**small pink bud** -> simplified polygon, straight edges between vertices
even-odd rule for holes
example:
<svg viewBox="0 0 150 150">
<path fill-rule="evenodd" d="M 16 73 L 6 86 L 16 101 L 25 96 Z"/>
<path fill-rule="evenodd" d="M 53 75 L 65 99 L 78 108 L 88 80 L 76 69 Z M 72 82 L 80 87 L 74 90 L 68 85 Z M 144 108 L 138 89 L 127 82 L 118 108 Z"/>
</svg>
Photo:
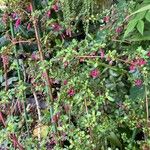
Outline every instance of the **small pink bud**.
<svg viewBox="0 0 150 150">
<path fill-rule="evenodd" d="M 119 33 L 118 34 L 122 32 L 122 30 L 123 30 L 121 26 L 119 27 L 117 27 L 115 31 L 117 32 L 115 33 Z"/>
<path fill-rule="evenodd" d="M 21 19 L 19 18 L 18 18 L 15 23 L 15 28 L 17 29 L 19 27 L 21 23 Z"/>
<path fill-rule="evenodd" d="M 30 30 L 31 26 L 31 24 L 29 22 L 27 25 L 27 30 Z"/>
<path fill-rule="evenodd" d="M 67 85 L 68 81 L 66 80 L 64 80 L 63 84 L 64 82 L 64 85 Z"/>
<path fill-rule="evenodd" d="M 136 79 L 135 81 L 135 85 L 138 86 L 138 87 L 142 85 L 142 80 L 140 79 Z"/>
<path fill-rule="evenodd" d="M 100 71 L 97 69 L 92 70 L 90 73 L 90 75 L 92 78 L 96 78 L 100 75 Z"/>
<path fill-rule="evenodd" d="M 52 6 L 52 9 L 56 12 L 58 12 L 59 8 L 57 2 L 56 4 Z"/>
<path fill-rule="evenodd" d="M 75 95 L 75 90 L 72 88 L 71 87 L 68 91 L 68 95 L 71 97 Z"/>
<path fill-rule="evenodd" d="M 46 15 L 49 19 L 51 15 L 51 11 L 49 9 L 46 14 Z"/>
<path fill-rule="evenodd" d="M 1 56 L 2 60 L 2 61 L 4 65 L 8 65 L 9 63 L 9 59 L 8 55 L 3 55 Z"/>
<path fill-rule="evenodd" d="M 150 50 L 147 54 L 148 57 L 150 57 Z"/>
<path fill-rule="evenodd" d="M 109 16 L 105 16 L 103 19 L 104 22 L 107 23 L 110 21 L 110 17 Z"/>
</svg>

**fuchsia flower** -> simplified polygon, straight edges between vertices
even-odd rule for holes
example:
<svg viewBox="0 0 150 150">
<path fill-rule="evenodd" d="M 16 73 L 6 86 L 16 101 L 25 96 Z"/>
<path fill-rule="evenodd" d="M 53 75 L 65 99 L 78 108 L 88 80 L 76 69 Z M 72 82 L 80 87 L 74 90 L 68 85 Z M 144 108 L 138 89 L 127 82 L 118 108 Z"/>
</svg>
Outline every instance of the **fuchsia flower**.
<svg viewBox="0 0 150 150">
<path fill-rule="evenodd" d="M 30 30 L 31 26 L 31 24 L 29 22 L 27 25 L 27 30 Z"/>
<path fill-rule="evenodd" d="M 15 28 L 17 29 L 19 27 L 21 23 L 21 19 L 19 18 L 18 18 L 15 23 Z"/>
<path fill-rule="evenodd" d="M 100 49 L 100 56 L 102 60 L 105 56 L 104 50 L 102 49 Z"/>
<path fill-rule="evenodd" d="M 143 58 L 139 58 L 131 62 L 131 66 L 130 64 L 129 69 L 131 71 L 135 71 L 136 67 L 140 67 L 146 64 L 147 63 Z"/>
<path fill-rule="evenodd" d="M 51 11 L 49 9 L 46 14 L 46 15 L 49 19 L 51 15 Z"/>
<path fill-rule="evenodd" d="M 57 23 L 53 23 L 52 26 L 54 30 L 55 31 L 59 31 L 63 28 Z"/>
<path fill-rule="evenodd" d="M 30 12 L 32 11 L 32 5 L 28 5 L 27 7 L 27 11 Z"/>
<path fill-rule="evenodd" d="M 56 4 L 52 6 L 52 9 L 56 12 L 58 12 L 59 8 L 57 2 Z"/>
<path fill-rule="evenodd" d="M 142 81 L 141 79 L 136 79 L 135 81 L 135 85 L 139 87 L 140 86 L 141 86 L 143 82 Z"/>
<path fill-rule="evenodd" d="M 90 73 L 90 75 L 92 78 L 96 78 L 100 75 L 100 71 L 97 69 L 92 70 Z"/>
<path fill-rule="evenodd" d="M 123 30 L 121 26 L 120 26 L 118 27 L 117 27 L 115 31 L 117 32 L 115 33 L 119 33 L 118 34 L 122 32 L 122 30 Z"/>
<path fill-rule="evenodd" d="M 17 17 L 17 12 L 16 14 L 15 12 L 11 14 L 13 19 L 16 19 Z"/>
<path fill-rule="evenodd" d="M 66 30 L 66 35 L 70 37 L 72 37 L 72 33 L 70 28 L 69 28 L 67 29 Z"/>
<path fill-rule="evenodd" d="M 148 57 L 150 57 L 150 50 L 147 54 Z"/>
<path fill-rule="evenodd" d="M 75 90 L 72 88 L 71 87 L 68 91 L 68 95 L 71 97 L 75 95 Z"/>
<path fill-rule="evenodd" d="M 64 63 L 64 67 L 67 67 L 69 63 L 66 61 Z"/>
<path fill-rule="evenodd" d="M 53 115 L 52 119 L 52 123 L 55 123 L 59 121 L 60 117 L 60 112 L 56 113 L 55 115 Z"/>
<path fill-rule="evenodd" d="M 135 71 L 136 67 L 135 65 L 131 65 L 130 64 L 129 69 L 131 72 L 134 71 Z"/>
<path fill-rule="evenodd" d="M 107 23 L 110 21 L 110 17 L 109 16 L 105 16 L 103 19 L 104 22 Z"/>
<path fill-rule="evenodd" d="M 137 59 L 135 63 L 137 63 L 138 66 L 142 66 L 146 64 L 147 62 L 142 58 L 138 58 L 140 59 Z"/>
<path fill-rule="evenodd" d="M 4 65 L 8 65 L 9 63 L 9 59 L 8 55 L 3 55 L 1 56 L 2 60 L 2 61 Z"/>
<path fill-rule="evenodd" d="M 63 84 L 66 85 L 67 85 L 68 81 L 66 80 L 64 80 Z"/>
</svg>

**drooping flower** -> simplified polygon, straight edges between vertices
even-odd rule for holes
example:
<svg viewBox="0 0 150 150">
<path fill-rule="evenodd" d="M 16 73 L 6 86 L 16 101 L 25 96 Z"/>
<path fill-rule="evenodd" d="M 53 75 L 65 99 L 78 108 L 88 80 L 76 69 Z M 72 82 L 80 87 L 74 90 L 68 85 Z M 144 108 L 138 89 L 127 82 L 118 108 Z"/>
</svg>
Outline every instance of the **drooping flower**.
<svg viewBox="0 0 150 150">
<path fill-rule="evenodd" d="M 49 9 L 46 14 L 46 15 L 49 19 L 51 15 L 51 11 Z"/>
<path fill-rule="evenodd" d="M 27 30 L 30 30 L 31 26 L 31 24 L 29 22 L 27 25 Z"/>
<path fill-rule="evenodd" d="M 123 29 L 122 28 L 121 26 L 120 26 L 116 28 L 115 32 L 119 34 L 120 33 L 121 33 Z"/>
<path fill-rule="evenodd" d="M 17 29 L 19 27 L 21 23 L 21 19 L 19 18 L 18 18 L 15 23 L 15 28 Z"/>
<path fill-rule="evenodd" d="M 103 19 L 104 22 L 107 23 L 110 21 L 110 17 L 109 16 L 105 16 Z"/>
<path fill-rule="evenodd" d="M 64 63 L 64 67 L 67 67 L 69 63 L 66 61 Z"/>
<path fill-rule="evenodd" d="M 32 11 L 32 5 L 28 5 L 27 7 L 27 11 L 30 12 Z"/>
<path fill-rule="evenodd" d="M 66 85 L 67 85 L 68 81 L 66 80 L 64 80 L 63 84 Z"/>
<path fill-rule="evenodd" d="M 134 72 L 136 68 L 136 66 L 131 64 L 129 67 L 130 72 Z"/>
<path fill-rule="evenodd" d="M 147 54 L 148 57 L 150 57 L 150 50 Z"/>
<path fill-rule="evenodd" d="M 9 63 L 9 59 L 8 55 L 3 55 L 1 56 L 2 60 L 2 61 L 4 65 L 8 65 Z"/>
<path fill-rule="evenodd" d="M 104 50 L 102 49 L 100 49 L 100 57 L 102 60 L 105 56 Z"/>
<path fill-rule="evenodd" d="M 57 23 L 53 23 L 52 26 L 53 30 L 58 32 L 59 31 L 63 28 Z"/>
<path fill-rule="evenodd" d="M 139 87 L 140 86 L 141 86 L 143 82 L 142 81 L 141 79 L 136 79 L 135 81 L 135 85 Z"/>
<path fill-rule="evenodd" d="M 75 90 L 72 88 L 70 88 L 67 93 L 69 93 L 67 94 L 71 97 L 75 95 Z"/>
<path fill-rule="evenodd" d="M 70 28 L 69 28 L 67 29 L 66 30 L 66 35 L 70 37 L 72 37 L 72 33 Z"/>
<path fill-rule="evenodd" d="M 97 69 L 92 70 L 90 73 L 90 75 L 92 78 L 96 78 L 100 75 L 100 71 Z"/>
<path fill-rule="evenodd" d="M 56 4 L 52 6 L 52 9 L 56 12 L 58 12 L 59 8 L 57 2 Z"/>
<path fill-rule="evenodd" d="M 137 59 L 135 63 L 137 63 L 138 66 L 142 66 L 146 64 L 147 62 L 142 58 L 138 58 L 140 59 Z"/>
</svg>

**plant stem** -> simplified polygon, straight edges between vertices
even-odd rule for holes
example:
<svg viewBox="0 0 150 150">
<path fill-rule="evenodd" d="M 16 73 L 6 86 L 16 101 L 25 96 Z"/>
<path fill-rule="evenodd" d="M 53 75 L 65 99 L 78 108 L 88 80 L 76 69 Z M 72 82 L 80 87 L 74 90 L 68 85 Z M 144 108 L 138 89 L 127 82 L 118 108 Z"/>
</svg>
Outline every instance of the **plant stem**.
<svg viewBox="0 0 150 150">
<path fill-rule="evenodd" d="M 14 46 L 14 52 L 16 60 L 18 77 L 19 81 L 22 81 L 21 76 L 21 74 L 19 64 L 19 59 L 17 57 L 17 49 L 15 43 Z M 29 137 L 29 129 L 27 121 L 27 114 L 26 109 L 25 102 L 24 98 L 25 100 L 25 94 L 23 91 L 21 99 L 23 99 L 24 114 L 26 125 L 26 127 L 28 134 Z M 11 19 L 10 21 L 10 29 L 13 42 L 14 40 L 15 42 L 15 34 L 13 24 Z"/>
<path fill-rule="evenodd" d="M 42 49 L 42 45 L 41 43 L 39 30 L 37 22 L 37 17 L 36 19 L 34 15 L 33 17 L 33 24 L 36 38 L 38 49 L 38 50 L 40 54 L 40 58 L 42 62 L 45 60 L 44 55 Z M 48 73 L 48 70 L 45 70 L 46 80 L 46 85 L 47 83 L 46 87 L 49 101 L 50 105 L 50 114 L 52 120 L 53 112 L 53 101 L 54 101 L 52 93 L 52 87 Z M 31 10 L 32 14 L 34 12 L 33 8 L 35 8 L 34 3 L 35 2 L 31 0 L 30 7 L 31 5 Z M 56 128 L 54 123 L 52 128 L 54 133 L 56 132 Z"/>
<path fill-rule="evenodd" d="M 32 88 L 32 92 L 35 100 L 37 110 L 38 118 L 38 140 L 39 142 L 38 149 L 42 148 L 41 147 L 41 115 L 39 103 L 37 97 L 37 96 L 34 90 Z"/>
</svg>

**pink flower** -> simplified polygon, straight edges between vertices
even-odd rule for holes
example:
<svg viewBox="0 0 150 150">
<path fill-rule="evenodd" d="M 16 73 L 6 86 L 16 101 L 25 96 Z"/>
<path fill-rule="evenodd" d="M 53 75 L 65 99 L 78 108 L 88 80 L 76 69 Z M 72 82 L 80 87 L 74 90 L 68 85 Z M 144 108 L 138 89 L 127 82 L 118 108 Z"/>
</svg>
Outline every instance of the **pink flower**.
<svg viewBox="0 0 150 150">
<path fill-rule="evenodd" d="M 66 30 L 66 35 L 70 37 L 72 37 L 72 33 L 70 28 L 69 28 L 67 29 Z"/>
<path fill-rule="evenodd" d="M 59 31 L 63 28 L 57 23 L 53 23 L 52 26 L 54 30 L 55 31 Z"/>
<path fill-rule="evenodd" d="M 64 85 L 67 85 L 68 81 L 66 80 L 64 80 L 63 84 L 64 82 Z"/>
<path fill-rule="evenodd" d="M 59 9 L 58 4 L 56 4 L 52 6 L 52 9 L 56 12 L 58 12 Z"/>
<path fill-rule="evenodd" d="M 8 65 L 9 63 L 9 59 L 8 55 L 3 55 L 1 56 L 2 60 L 2 61 L 4 65 Z"/>
<path fill-rule="evenodd" d="M 15 12 L 11 14 L 13 19 L 16 19 L 17 17 L 17 12 L 16 14 Z"/>
<path fill-rule="evenodd" d="M 66 61 L 64 63 L 64 67 L 67 67 L 69 63 Z"/>
<path fill-rule="evenodd" d="M 18 18 L 15 23 L 15 28 L 17 29 L 19 27 L 21 23 L 21 19 L 19 18 Z"/>
<path fill-rule="evenodd" d="M 31 59 L 34 60 L 39 60 L 40 59 L 38 55 L 37 54 L 33 52 L 31 56 Z"/>
<path fill-rule="evenodd" d="M 60 112 L 56 113 L 55 115 L 53 115 L 52 119 L 52 123 L 55 123 L 59 121 L 60 117 Z"/>
<path fill-rule="evenodd" d="M 135 71 L 136 68 L 135 65 L 131 65 L 130 64 L 129 69 L 131 72 Z"/>
<path fill-rule="evenodd" d="M 95 69 L 90 72 L 90 76 L 93 78 L 97 78 L 98 77 L 100 73 L 98 69 Z"/>
<path fill-rule="evenodd" d="M 30 12 L 32 11 L 32 5 L 28 5 L 27 7 L 27 11 Z"/>
<path fill-rule="evenodd" d="M 136 62 L 138 66 L 142 66 L 146 64 L 147 62 L 142 58 L 138 59 L 137 58 Z"/>
<path fill-rule="evenodd" d="M 46 14 L 46 15 L 49 19 L 51 15 L 51 11 L 49 9 Z"/>
<path fill-rule="evenodd" d="M 135 85 L 138 86 L 138 87 L 142 85 L 142 80 L 140 79 L 136 79 L 135 81 Z"/>
<path fill-rule="evenodd" d="M 117 27 L 115 31 L 117 32 L 115 33 L 121 33 L 123 29 L 122 28 L 120 25 L 119 27 Z"/>
<path fill-rule="evenodd" d="M 147 54 L 148 57 L 150 57 L 150 50 Z"/>
<path fill-rule="evenodd" d="M 42 75 L 43 78 L 46 78 L 47 75 L 46 72 L 43 72 Z"/>
<path fill-rule="evenodd" d="M 100 49 L 100 56 L 102 60 L 105 56 L 104 50 L 102 49 Z"/>
<path fill-rule="evenodd" d="M 31 24 L 29 22 L 27 25 L 27 30 L 30 30 L 31 26 Z"/>
<path fill-rule="evenodd" d="M 105 16 L 103 19 L 104 22 L 107 23 L 110 21 L 110 17 L 109 16 Z"/>
<path fill-rule="evenodd" d="M 68 91 L 68 95 L 71 97 L 75 95 L 75 90 L 72 88 L 71 87 Z"/>
</svg>

